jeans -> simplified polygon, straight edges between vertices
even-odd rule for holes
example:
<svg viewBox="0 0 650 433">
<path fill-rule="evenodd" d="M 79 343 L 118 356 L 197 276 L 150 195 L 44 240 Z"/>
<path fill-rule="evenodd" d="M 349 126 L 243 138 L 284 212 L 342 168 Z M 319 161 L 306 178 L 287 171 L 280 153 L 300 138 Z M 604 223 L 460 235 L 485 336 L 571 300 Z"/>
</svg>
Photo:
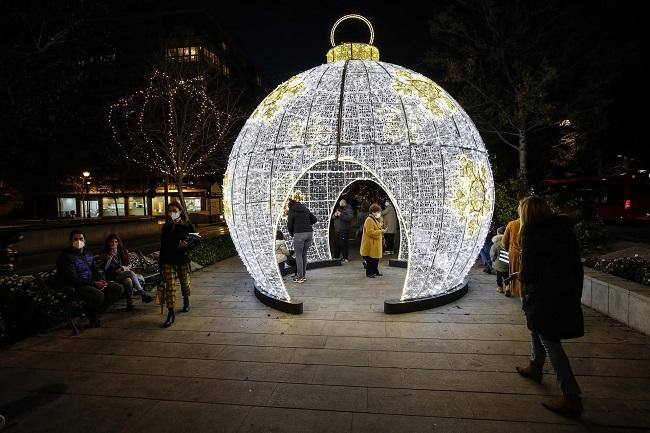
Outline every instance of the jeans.
<svg viewBox="0 0 650 433">
<path fill-rule="evenodd" d="M 547 354 L 556 373 L 558 383 L 563 394 L 567 396 L 578 397 L 581 393 L 580 388 L 576 381 L 567 356 L 563 349 L 559 340 L 556 341 L 548 339 L 531 331 L 532 340 L 531 357 L 531 361 L 541 367 L 544 365 Z"/>
<path fill-rule="evenodd" d="M 309 249 L 313 242 L 313 232 L 302 232 L 300 233 L 295 233 L 293 237 L 293 245 L 295 253 L 296 259 L 296 273 L 297 277 L 304 278 L 306 273 L 307 259 L 307 253 Z"/>
<path fill-rule="evenodd" d="M 127 270 L 117 274 L 114 281 L 121 284 L 125 284 L 124 280 L 129 278 L 133 287 L 133 291 L 137 293 L 142 293 L 143 289 L 135 273 L 131 270 Z"/>
</svg>

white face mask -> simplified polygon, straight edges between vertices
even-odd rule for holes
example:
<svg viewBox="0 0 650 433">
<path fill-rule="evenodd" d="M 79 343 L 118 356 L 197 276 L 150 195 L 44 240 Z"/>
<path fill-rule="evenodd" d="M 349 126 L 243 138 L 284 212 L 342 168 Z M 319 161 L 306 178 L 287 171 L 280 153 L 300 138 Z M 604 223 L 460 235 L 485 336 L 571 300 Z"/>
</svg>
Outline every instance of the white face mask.
<svg viewBox="0 0 650 433">
<path fill-rule="evenodd" d="M 75 240 L 73 243 L 74 248 L 78 249 L 82 249 L 85 245 L 85 242 L 82 240 Z"/>
<path fill-rule="evenodd" d="M 385 202 L 385 205 L 388 206 L 391 204 L 389 202 Z"/>
<path fill-rule="evenodd" d="M 169 214 L 171 219 L 174 220 L 178 219 L 180 217 L 180 213 L 178 212 L 170 212 L 170 214 Z"/>
<path fill-rule="evenodd" d="M 376 212 L 375 214 L 374 212 L 374 216 L 377 220 L 378 219 L 381 217 L 381 213 L 380 212 Z"/>
</svg>

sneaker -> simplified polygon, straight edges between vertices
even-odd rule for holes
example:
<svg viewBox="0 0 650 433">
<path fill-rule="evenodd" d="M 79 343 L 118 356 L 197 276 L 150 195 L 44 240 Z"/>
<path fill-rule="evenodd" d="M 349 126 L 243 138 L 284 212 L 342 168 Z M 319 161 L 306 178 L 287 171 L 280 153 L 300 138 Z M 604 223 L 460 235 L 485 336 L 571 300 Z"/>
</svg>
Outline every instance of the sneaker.
<svg viewBox="0 0 650 433">
<path fill-rule="evenodd" d="M 299 284 L 301 284 L 305 282 L 307 280 L 303 277 L 299 278 L 294 281 Z"/>
<path fill-rule="evenodd" d="M 369 278 L 375 278 L 375 275 L 365 275 Z"/>
<path fill-rule="evenodd" d="M 383 276 L 383 274 L 378 272 L 374 275 L 376 276 L 380 276 L 379 277 Z"/>
<path fill-rule="evenodd" d="M 301 277 L 299 277 L 296 275 L 295 274 L 292 278 L 293 283 L 294 282 L 298 282 L 296 281 Z"/>
<path fill-rule="evenodd" d="M 342 259 L 341 262 L 341 264 L 345 264 L 349 262 L 349 260 L 347 259 Z"/>
<path fill-rule="evenodd" d="M 499 286 L 496 288 L 496 292 L 499 293 L 503 294 L 504 293 L 504 289 L 503 287 L 499 287 Z"/>
</svg>

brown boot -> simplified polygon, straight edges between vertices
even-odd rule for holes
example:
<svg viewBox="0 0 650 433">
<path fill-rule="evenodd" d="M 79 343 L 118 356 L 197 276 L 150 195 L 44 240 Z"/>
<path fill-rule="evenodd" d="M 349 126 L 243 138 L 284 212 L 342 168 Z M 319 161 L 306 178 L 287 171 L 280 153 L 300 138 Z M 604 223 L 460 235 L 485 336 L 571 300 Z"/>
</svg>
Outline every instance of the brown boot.
<svg viewBox="0 0 650 433">
<path fill-rule="evenodd" d="M 562 397 L 556 400 L 549 402 L 541 403 L 544 407 L 556 413 L 567 416 L 573 416 L 577 417 L 581 415 L 583 408 L 580 396 L 569 396 L 563 395 Z"/>
<path fill-rule="evenodd" d="M 516 367 L 516 371 L 522 376 L 530 379 L 538 383 L 542 383 L 543 375 L 542 367 L 530 361 L 528 367 Z"/>
</svg>

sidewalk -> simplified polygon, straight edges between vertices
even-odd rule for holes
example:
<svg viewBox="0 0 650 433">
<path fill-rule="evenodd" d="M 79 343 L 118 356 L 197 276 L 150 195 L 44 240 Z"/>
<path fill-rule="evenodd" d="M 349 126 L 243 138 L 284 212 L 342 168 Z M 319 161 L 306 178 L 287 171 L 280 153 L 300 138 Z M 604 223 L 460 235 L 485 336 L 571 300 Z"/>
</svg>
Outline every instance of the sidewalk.
<svg viewBox="0 0 650 433">
<path fill-rule="evenodd" d="M 162 330 L 158 306 L 141 304 L 137 313 L 108 313 L 103 328 L 87 330 L 73 338 L 67 329 L 29 339 L 0 354 L 0 411 L 8 420 L 7 432 L 118 432 L 122 433 L 205 432 L 311 432 L 354 433 L 509 432 L 626 432 L 650 430 L 650 338 L 585 307 L 586 337 L 569 341 L 565 345 L 584 395 L 585 412 L 577 421 L 550 413 L 539 404 L 560 392 L 549 370 L 540 386 L 517 376 L 513 366 L 526 364 L 530 341 L 518 300 L 495 294 L 495 276 L 483 274 L 478 266 L 472 269 L 469 294 L 452 304 L 424 312 L 392 316 L 382 314 L 385 297 L 398 297 L 406 269 L 382 267 L 383 279 L 366 279 L 357 259 L 341 267 L 311 270 L 304 285 L 288 283 L 290 295 L 304 302 L 305 314 L 293 317 L 262 305 L 253 295 L 252 282 L 237 256 L 193 273 L 192 312 L 178 314 L 174 327 Z"/>
</svg>

